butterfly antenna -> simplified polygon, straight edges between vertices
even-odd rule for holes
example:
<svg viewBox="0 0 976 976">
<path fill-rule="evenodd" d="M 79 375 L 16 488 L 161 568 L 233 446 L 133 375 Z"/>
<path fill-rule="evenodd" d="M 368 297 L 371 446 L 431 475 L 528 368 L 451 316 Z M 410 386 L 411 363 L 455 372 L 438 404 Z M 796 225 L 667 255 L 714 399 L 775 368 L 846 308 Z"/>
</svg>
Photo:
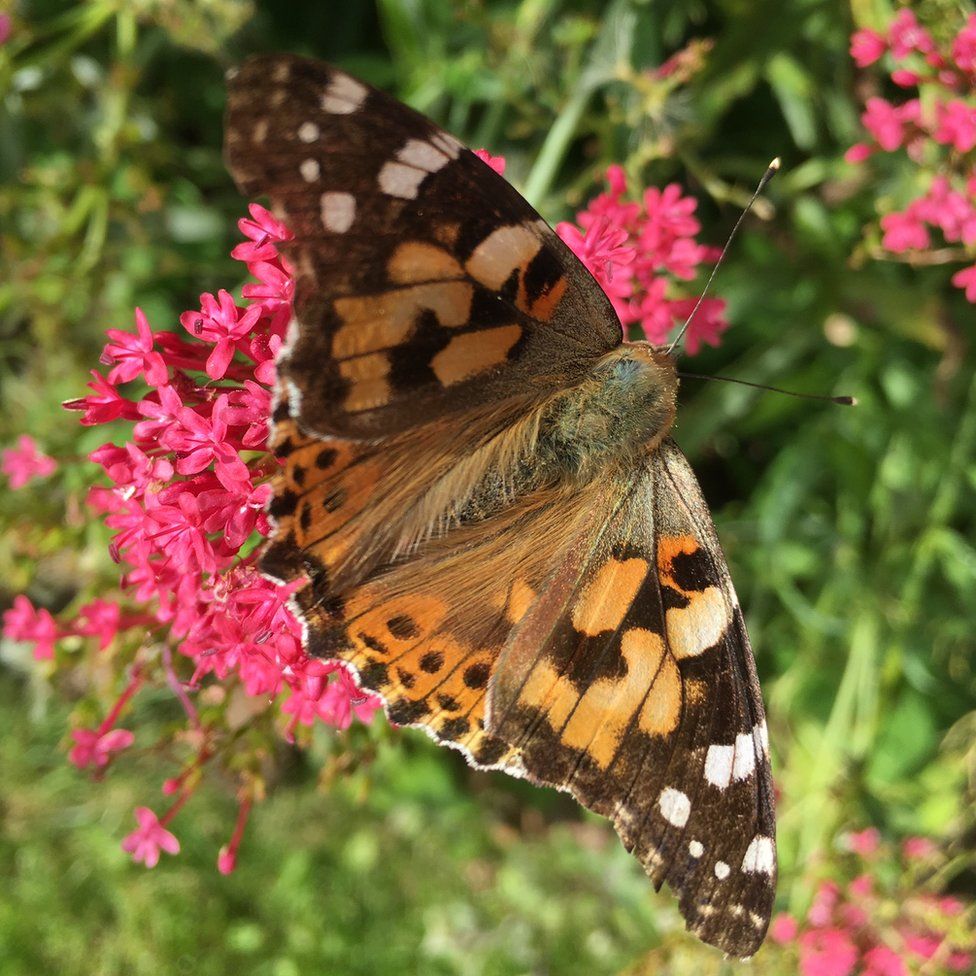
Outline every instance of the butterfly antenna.
<svg viewBox="0 0 976 976">
<path fill-rule="evenodd" d="M 709 288 L 743 220 L 750 211 L 757 198 L 781 166 L 780 158 L 776 157 L 771 162 L 764 173 L 748 203 L 738 218 L 718 258 L 695 305 L 682 326 L 679 332 L 668 346 L 666 352 L 670 355 L 685 333 L 707 294 Z"/>
<path fill-rule="evenodd" d="M 794 397 L 818 400 L 841 405 L 856 406 L 858 401 L 854 396 L 830 396 L 798 392 L 730 377 L 698 374 L 680 371 L 676 374 L 681 378 L 721 381 L 738 384 L 766 391 L 775 392 Z"/>
</svg>

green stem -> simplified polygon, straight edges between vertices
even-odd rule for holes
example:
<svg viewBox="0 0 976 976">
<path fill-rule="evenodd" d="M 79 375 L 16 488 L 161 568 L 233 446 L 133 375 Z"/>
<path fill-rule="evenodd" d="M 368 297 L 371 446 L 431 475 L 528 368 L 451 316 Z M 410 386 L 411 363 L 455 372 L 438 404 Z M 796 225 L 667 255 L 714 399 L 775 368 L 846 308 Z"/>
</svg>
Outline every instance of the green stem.
<svg viewBox="0 0 976 976">
<path fill-rule="evenodd" d="M 592 87 L 584 86 L 570 99 L 559 115 L 545 140 L 534 165 L 525 183 L 524 193 L 529 202 L 536 206 L 540 204 L 543 197 L 548 193 L 555 175 L 571 142 L 582 115 L 592 94 Z"/>
</svg>

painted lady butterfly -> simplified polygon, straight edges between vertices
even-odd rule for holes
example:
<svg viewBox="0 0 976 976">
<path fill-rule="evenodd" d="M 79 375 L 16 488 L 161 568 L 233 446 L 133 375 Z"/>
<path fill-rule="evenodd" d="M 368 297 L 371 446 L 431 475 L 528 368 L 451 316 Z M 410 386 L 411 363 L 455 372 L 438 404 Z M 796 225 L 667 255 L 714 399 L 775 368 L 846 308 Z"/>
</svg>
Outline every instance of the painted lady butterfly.
<svg viewBox="0 0 976 976">
<path fill-rule="evenodd" d="M 267 56 L 248 61 L 231 78 L 225 156 L 244 193 L 265 195 L 296 237 L 286 251 L 296 270 L 295 319 L 281 358 L 272 444 L 283 465 L 270 509 L 276 527 L 261 568 L 279 580 L 307 579 L 295 600 L 311 654 L 345 660 L 384 701 L 391 721 L 420 727 L 480 768 L 496 769 L 569 792 L 588 808 L 608 817 L 657 887 L 668 882 L 692 931 L 733 956 L 749 957 L 764 939 L 773 903 L 776 873 L 773 796 L 763 704 L 743 619 L 705 501 L 683 455 L 670 438 L 678 385 L 673 358 L 643 342 L 627 343 L 609 301 L 581 263 L 517 192 L 469 150 L 421 115 L 339 70 L 297 56 Z"/>
</svg>

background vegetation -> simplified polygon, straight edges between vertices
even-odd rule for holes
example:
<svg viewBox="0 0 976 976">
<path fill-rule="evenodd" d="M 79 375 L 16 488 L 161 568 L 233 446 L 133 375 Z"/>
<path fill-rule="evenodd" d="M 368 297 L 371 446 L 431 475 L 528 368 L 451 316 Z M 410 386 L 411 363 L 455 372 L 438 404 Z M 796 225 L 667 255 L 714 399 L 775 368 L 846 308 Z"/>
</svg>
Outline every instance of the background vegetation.
<svg viewBox="0 0 976 976">
<path fill-rule="evenodd" d="M 128 328 L 137 303 L 154 322 L 175 321 L 204 292 L 234 285 L 241 273 L 228 256 L 245 206 L 221 165 L 223 70 L 253 51 L 291 50 L 332 60 L 430 114 L 469 143 L 507 156 L 509 177 L 552 222 L 570 217 L 598 188 L 607 164 L 622 163 L 636 186 L 679 182 L 698 199 L 703 241 L 720 244 L 769 159 L 780 154 L 784 165 L 719 275 L 733 328 L 694 361 L 694 369 L 815 392 L 856 394 L 862 406 L 851 411 L 721 384 L 685 384 L 677 434 L 711 501 L 749 625 L 767 698 L 779 790 L 782 909 L 802 917 L 822 879 L 846 879 L 859 869 L 844 846 L 845 832 L 875 826 L 893 844 L 910 835 L 930 836 L 941 850 L 937 877 L 903 876 L 894 857 L 870 862 L 879 879 L 972 897 L 976 708 L 974 661 L 976 381 L 973 370 L 974 308 L 948 280 L 957 267 L 878 261 L 877 214 L 917 193 L 911 171 L 848 165 L 843 152 L 862 137 L 858 114 L 880 79 L 857 72 L 847 51 L 854 27 L 883 27 L 896 9 L 885 0 L 717 0 L 671 3 L 569 0 L 383 0 L 351 4 L 168 0 L 41 0 L 14 5 L 10 37 L 0 48 L 0 446 L 27 431 L 59 460 L 79 459 L 104 441 L 104 431 L 83 430 L 58 404 L 81 393 L 110 327 Z M 235 874 L 218 875 L 213 854 L 235 820 L 233 796 L 211 783 L 179 825 L 183 853 L 147 873 L 118 848 L 134 807 L 154 792 L 168 755 L 133 749 L 97 787 L 64 761 L 71 702 L 88 691 L 38 668 L 22 645 L 4 645 L 0 689 L 6 732 L 0 740 L 0 973 L 446 973 L 710 972 L 732 967 L 682 933 L 670 894 L 653 895 L 604 822 L 584 816 L 563 798 L 465 768 L 457 756 L 385 725 L 319 734 L 301 754 L 280 745 L 274 791 L 255 811 Z M 89 524 L 81 506 L 92 468 L 63 463 L 58 476 L 0 500 L 0 605 L 27 591 L 36 604 L 58 610 L 112 578 L 104 528 Z M 176 714 L 166 688 L 140 694 L 128 727 L 165 730 Z M 914 6 L 936 32 L 955 33 L 970 9 L 934 0 Z M 644 73 L 696 40 L 688 80 L 668 85 Z M 790 972 L 790 946 L 769 946 L 755 960 L 773 972 Z"/>
</svg>

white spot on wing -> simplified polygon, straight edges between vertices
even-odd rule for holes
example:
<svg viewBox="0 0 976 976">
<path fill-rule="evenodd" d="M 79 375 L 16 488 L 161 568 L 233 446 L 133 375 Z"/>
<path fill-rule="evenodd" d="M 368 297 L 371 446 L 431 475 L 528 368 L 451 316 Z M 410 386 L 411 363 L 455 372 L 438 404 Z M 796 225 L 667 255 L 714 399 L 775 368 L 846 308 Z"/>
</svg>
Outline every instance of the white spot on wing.
<svg viewBox="0 0 976 976">
<path fill-rule="evenodd" d="M 448 156 L 429 142 L 416 139 L 409 139 L 397 153 L 397 159 L 401 162 L 422 169 L 429 173 L 435 173 L 450 161 Z"/>
<path fill-rule="evenodd" d="M 687 794 L 670 787 L 663 789 L 659 797 L 658 804 L 662 816 L 673 825 L 679 827 L 684 827 L 690 815 L 691 804 Z"/>
<path fill-rule="evenodd" d="M 737 735 L 735 743 L 735 756 L 732 774 L 735 781 L 740 781 L 749 777 L 755 769 L 755 746 L 752 733 L 744 733 Z"/>
<path fill-rule="evenodd" d="M 755 742 L 757 755 L 768 758 L 769 750 L 768 731 L 766 721 L 764 720 L 753 728 L 753 737 Z"/>
<path fill-rule="evenodd" d="M 308 158 L 302 162 L 299 168 L 300 173 L 304 180 L 309 183 L 317 181 L 320 175 L 320 167 L 318 161 L 312 158 Z"/>
<path fill-rule="evenodd" d="M 707 781 L 721 790 L 726 789 L 732 780 L 735 748 L 730 745 L 712 744 L 709 748 L 706 756 L 704 773 Z"/>
<path fill-rule="evenodd" d="M 254 142 L 261 143 L 266 139 L 269 128 L 269 121 L 266 119 L 259 119 L 255 124 L 252 131 L 252 137 Z"/>
<path fill-rule="evenodd" d="M 307 121 L 300 126 L 298 130 L 298 138 L 305 143 L 310 143 L 314 142 L 319 138 L 320 132 L 319 127 L 313 122 Z"/>
<path fill-rule="evenodd" d="M 715 876 L 720 880 L 727 878 L 730 872 L 730 866 L 725 862 L 721 861 L 717 861 L 714 870 Z"/>
<path fill-rule="evenodd" d="M 336 75 L 329 83 L 322 97 L 321 104 L 324 111 L 333 114 L 351 114 L 359 108 L 368 94 L 368 90 L 365 86 L 346 75 Z"/>
<path fill-rule="evenodd" d="M 427 174 L 425 171 L 397 162 L 386 162 L 378 174 L 378 181 L 381 191 L 388 195 L 406 199 L 412 199 L 416 198 L 420 184 Z"/>
<path fill-rule="evenodd" d="M 356 212 L 356 204 L 355 199 L 351 194 L 343 192 L 327 192 L 322 194 L 320 199 L 322 223 L 326 230 L 337 233 L 343 233 L 347 231 L 354 221 Z"/>
<path fill-rule="evenodd" d="M 452 159 L 456 159 L 463 148 L 463 144 L 454 137 L 444 132 L 437 132 L 431 138 L 431 142 L 445 153 Z"/>
<path fill-rule="evenodd" d="M 745 853 L 741 867 L 742 871 L 749 873 L 764 873 L 771 876 L 775 866 L 775 846 L 772 838 L 760 835 L 756 835 L 751 841 Z"/>
<path fill-rule="evenodd" d="M 701 857 L 704 852 L 704 846 L 699 840 L 692 840 L 689 844 L 689 854 L 696 859 Z"/>
</svg>

